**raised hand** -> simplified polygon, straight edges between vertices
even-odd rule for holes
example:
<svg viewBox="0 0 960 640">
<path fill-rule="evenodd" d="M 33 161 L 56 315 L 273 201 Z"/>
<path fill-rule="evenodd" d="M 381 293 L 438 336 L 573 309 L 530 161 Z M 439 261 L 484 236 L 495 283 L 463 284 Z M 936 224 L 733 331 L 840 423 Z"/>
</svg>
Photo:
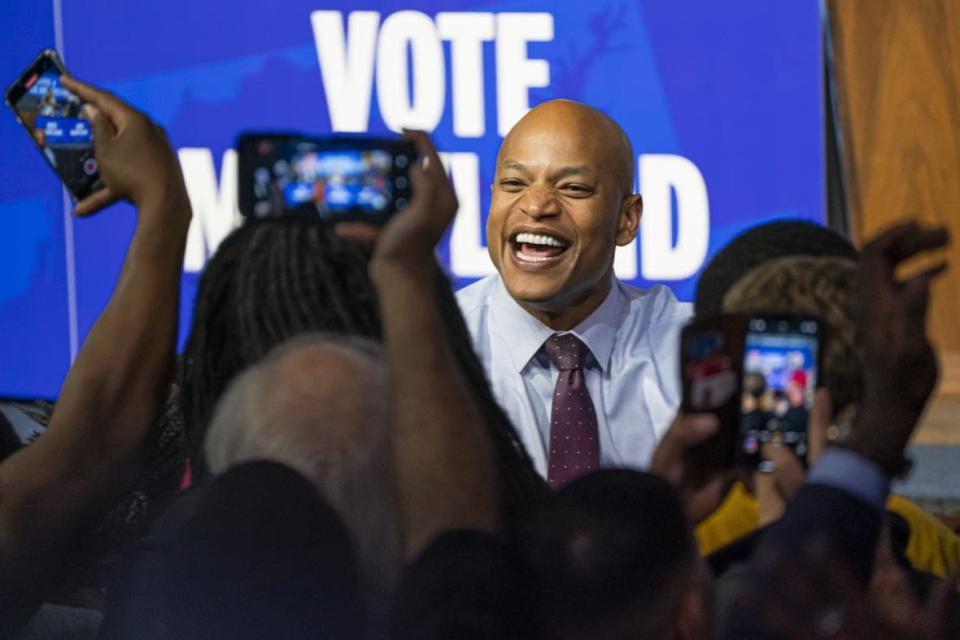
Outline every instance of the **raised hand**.
<svg viewBox="0 0 960 640">
<path fill-rule="evenodd" d="M 695 482 L 691 480 L 693 470 L 689 469 L 686 454 L 687 450 L 706 441 L 717 432 L 719 425 L 718 417 L 710 413 L 686 415 L 680 412 L 655 450 L 650 464 L 649 471 L 667 480 L 680 492 L 688 518 L 692 524 L 696 524 L 711 514 L 720 505 L 736 478 L 733 470 L 718 472 L 704 482 Z"/>
<path fill-rule="evenodd" d="M 864 351 L 864 401 L 846 444 L 893 473 L 898 467 L 905 447 L 936 384 L 938 373 L 936 356 L 926 334 L 927 311 L 931 281 L 946 269 L 946 263 L 940 262 L 905 280 L 898 280 L 895 273 L 898 265 L 919 254 L 946 246 L 949 237 L 945 228 L 923 228 L 912 222 L 891 228 L 872 241 L 864 248 L 858 272 L 859 310 L 859 331 Z"/>
<path fill-rule="evenodd" d="M 162 128 L 140 112 L 110 93 L 64 75 L 62 83 L 85 102 L 82 115 L 90 121 L 94 135 L 94 152 L 105 188 L 92 194 L 77 204 L 75 214 L 79 216 L 89 215 L 121 199 L 128 200 L 139 207 L 173 197 L 186 198 L 182 175 L 175 155 Z"/>
<path fill-rule="evenodd" d="M 418 131 L 408 131 L 403 135 L 414 142 L 422 160 L 410 168 L 409 174 L 412 187 L 412 200 L 406 208 L 393 216 L 378 235 L 373 256 L 373 264 L 389 263 L 394 265 L 417 262 L 422 264 L 425 259 L 432 263 L 435 248 L 452 221 L 458 207 L 457 197 L 438 155 L 426 133 Z"/>
</svg>

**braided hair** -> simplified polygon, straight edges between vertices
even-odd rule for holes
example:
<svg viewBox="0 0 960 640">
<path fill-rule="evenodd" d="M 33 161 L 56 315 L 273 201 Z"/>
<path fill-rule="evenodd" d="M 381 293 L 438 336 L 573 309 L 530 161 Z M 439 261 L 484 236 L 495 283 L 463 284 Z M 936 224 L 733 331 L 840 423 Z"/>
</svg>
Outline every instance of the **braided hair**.
<svg viewBox="0 0 960 640">
<path fill-rule="evenodd" d="M 450 345 L 462 374 L 471 388 L 489 434 L 495 455 L 498 488 L 505 525 L 511 528 L 547 499 L 552 493 L 545 481 L 536 471 L 510 420 L 495 398 L 483 367 L 473 348 L 471 337 L 449 281 L 439 268 L 436 290 L 438 306 L 450 341 Z"/>
<path fill-rule="evenodd" d="M 382 339 L 376 292 L 368 276 L 366 255 L 354 244 L 339 237 L 328 224 L 316 219 L 290 217 L 249 222 L 225 239 L 202 276 L 196 300 L 191 334 L 186 345 L 181 372 L 181 403 L 187 435 L 187 455 L 192 459 L 195 478 L 205 475 L 200 449 L 216 403 L 233 377 L 281 343 L 298 334 L 317 331 L 336 332 Z M 495 400 L 451 288 L 450 282 L 438 267 L 435 282 L 437 301 L 458 366 L 474 392 L 493 444 L 504 521 L 508 523 L 542 499 L 549 492 L 531 462 L 510 421 Z"/>
<path fill-rule="evenodd" d="M 187 454 L 192 460 L 195 478 L 205 474 L 200 450 L 207 427 L 218 400 L 233 377 L 287 339 L 306 332 L 325 331 L 380 338 L 379 314 L 375 292 L 367 274 L 366 259 L 357 247 L 336 235 L 325 222 L 303 218 L 284 218 L 248 222 L 225 239 L 203 272 L 197 293 L 190 336 L 186 344 L 181 372 L 181 405 L 187 436 Z"/>
</svg>

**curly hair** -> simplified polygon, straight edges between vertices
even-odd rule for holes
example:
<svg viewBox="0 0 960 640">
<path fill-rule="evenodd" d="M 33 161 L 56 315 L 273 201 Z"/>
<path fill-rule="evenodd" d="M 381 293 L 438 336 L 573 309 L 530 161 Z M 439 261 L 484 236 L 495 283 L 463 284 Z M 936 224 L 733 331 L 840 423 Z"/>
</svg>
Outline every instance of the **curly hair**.
<svg viewBox="0 0 960 640">
<path fill-rule="evenodd" d="M 823 360 L 820 364 L 821 384 L 830 390 L 835 415 L 858 404 L 862 397 L 862 374 L 863 360 L 854 319 L 853 296 L 856 262 L 846 257 L 814 256 L 789 256 L 765 262 L 742 277 L 729 289 L 723 299 L 722 311 L 740 313 L 802 313 L 818 316 L 826 326 Z"/>
</svg>

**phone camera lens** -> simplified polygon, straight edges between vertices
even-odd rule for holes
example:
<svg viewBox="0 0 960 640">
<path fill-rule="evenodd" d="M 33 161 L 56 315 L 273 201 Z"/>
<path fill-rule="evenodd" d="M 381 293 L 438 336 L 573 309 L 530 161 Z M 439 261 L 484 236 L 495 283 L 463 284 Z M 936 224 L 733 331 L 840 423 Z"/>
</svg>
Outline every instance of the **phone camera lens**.
<svg viewBox="0 0 960 640">
<path fill-rule="evenodd" d="M 404 155 L 396 155 L 394 162 L 397 167 L 402 168 L 406 167 L 409 163 L 408 157 Z"/>
<path fill-rule="evenodd" d="M 408 201 L 404 198 L 398 198 L 395 202 L 395 208 L 399 210 L 405 208 L 408 203 Z"/>
<path fill-rule="evenodd" d="M 399 189 L 405 189 L 408 185 L 408 181 L 406 177 L 400 176 L 395 179 L 395 186 Z"/>
</svg>

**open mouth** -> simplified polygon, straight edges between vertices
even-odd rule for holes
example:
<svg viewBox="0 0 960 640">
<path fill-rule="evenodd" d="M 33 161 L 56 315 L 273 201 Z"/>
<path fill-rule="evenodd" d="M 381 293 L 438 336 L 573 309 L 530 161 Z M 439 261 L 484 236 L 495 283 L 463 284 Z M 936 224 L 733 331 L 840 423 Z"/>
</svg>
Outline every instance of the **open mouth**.
<svg viewBox="0 0 960 640">
<path fill-rule="evenodd" d="M 522 232 L 515 235 L 512 241 L 512 245 L 515 257 L 522 262 L 534 263 L 547 262 L 560 256 L 568 249 L 569 243 L 565 240 L 549 234 Z"/>
</svg>

